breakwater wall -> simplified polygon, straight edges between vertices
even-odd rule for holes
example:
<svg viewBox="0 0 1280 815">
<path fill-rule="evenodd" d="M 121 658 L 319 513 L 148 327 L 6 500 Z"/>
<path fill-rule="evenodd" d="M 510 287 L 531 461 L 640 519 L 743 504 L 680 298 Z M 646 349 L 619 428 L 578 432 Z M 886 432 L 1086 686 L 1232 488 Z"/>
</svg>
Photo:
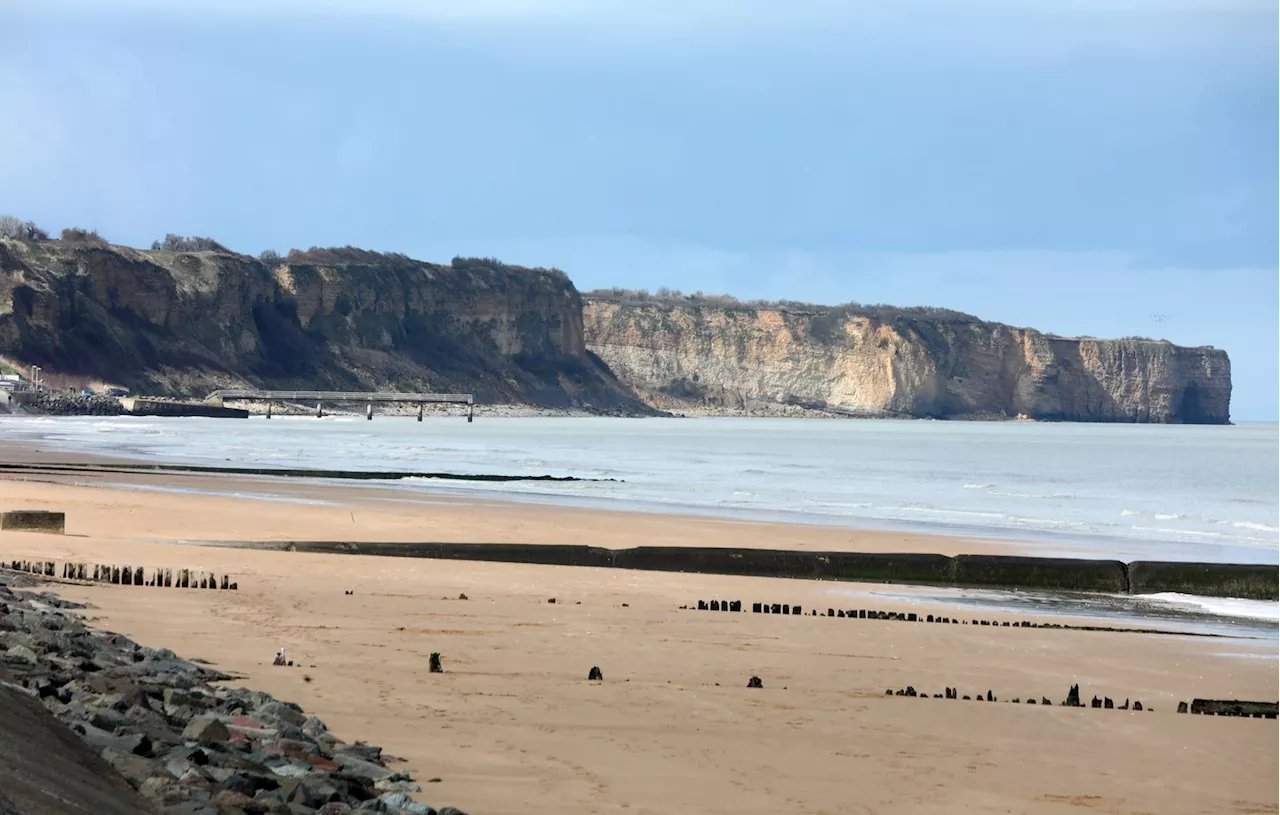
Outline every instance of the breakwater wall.
<svg viewBox="0 0 1280 815">
<path fill-rule="evenodd" d="M 162 473 L 216 475 L 242 475 L 290 478 L 313 478 L 355 480 L 381 480 L 428 479 L 491 482 L 618 482 L 611 478 L 586 478 L 574 476 L 488 474 L 484 473 L 469 474 L 445 472 L 337 470 L 301 468 L 244 467 L 225 467 L 200 465 L 115 462 L 108 464 L 61 463 L 12 463 L 0 462 L 0 472 L 25 473 Z"/>
<path fill-rule="evenodd" d="M 217 418 L 248 418 L 249 412 L 245 409 L 229 408 L 217 405 L 140 397 L 121 399 L 125 408 L 131 415 L 155 417 L 194 417 Z"/>
<path fill-rule="evenodd" d="M 497 543 L 296 541 L 235 544 L 251 548 L 275 548 L 296 551 L 465 560 L 749 576 L 1052 591 L 1139 594 L 1163 592 L 1263 600 L 1280 600 L 1280 573 L 1275 566 L 1244 564 L 1170 563 L 991 555 L 964 555 L 953 557 L 934 554 L 890 553 L 817 552 L 715 547 L 644 547 L 612 549 L 582 545 Z"/>
<path fill-rule="evenodd" d="M 1129 564 L 1129 581 L 1132 594 L 1146 594 L 1160 592 L 1175 592 L 1196 595 L 1276 600 L 1277 567 L 1262 565 L 1137 561 Z"/>
</svg>

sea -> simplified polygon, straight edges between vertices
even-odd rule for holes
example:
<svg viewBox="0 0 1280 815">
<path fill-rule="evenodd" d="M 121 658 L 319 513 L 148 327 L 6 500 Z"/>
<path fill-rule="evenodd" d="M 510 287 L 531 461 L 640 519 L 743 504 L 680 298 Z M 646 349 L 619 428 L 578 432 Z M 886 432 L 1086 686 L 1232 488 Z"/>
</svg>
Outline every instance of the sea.
<svg viewBox="0 0 1280 815">
<path fill-rule="evenodd" d="M 246 420 L 122 417 L 0 417 L 0 439 L 24 440 L 49 448 L 117 455 L 159 462 L 230 466 L 574 477 L 580 481 L 446 482 L 426 477 L 376 483 L 415 496 L 437 493 L 653 512 L 692 514 L 1005 539 L 1044 555 L 1280 564 L 1280 426 L 1272 422 L 1215 426 L 882 420 L 709 418 L 515 418 L 399 417 L 253 417 Z"/>
<path fill-rule="evenodd" d="M 0 439 L 24 440 L 54 449 L 120 455 L 148 461 L 224 466 L 573 477 L 582 481 L 444 482 L 426 477 L 378 483 L 409 492 L 458 492 L 540 502 L 671 513 L 686 513 L 1023 540 L 1038 543 L 1045 554 L 1280 564 L 1280 427 L 1275 423 L 1205 426 L 871 420 L 712 418 L 665 419 L 561 418 L 478 418 L 473 424 L 454 417 L 325 417 L 278 417 L 241 420 L 142 417 L 0 418 Z"/>
</svg>

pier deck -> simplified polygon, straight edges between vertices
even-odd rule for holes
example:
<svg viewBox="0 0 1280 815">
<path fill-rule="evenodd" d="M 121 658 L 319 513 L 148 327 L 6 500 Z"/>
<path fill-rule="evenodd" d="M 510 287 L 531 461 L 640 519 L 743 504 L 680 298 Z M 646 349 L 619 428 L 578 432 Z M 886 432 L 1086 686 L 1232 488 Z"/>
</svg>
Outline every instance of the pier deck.
<svg viewBox="0 0 1280 815">
<path fill-rule="evenodd" d="M 225 389 L 220 389 L 209 394 L 205 401 L 208 405 L 222 406 L 226 400 L 241 401 L 264 401 L 268 403 L 268 419 L 271 415 L 270 402 L 315 402 L 317 416 L 323 416 L 323 402 L 361 402 L 367 405 L 367 417 L 372 419 L 373 403 L 404 403 L 417 404 L 419 408 L 418 420 L 422 421 L 422 405 L 443 403 L 464 404 L 468 406 L 467 421 L 472 422 L 474 415 L 474 396 L 470 394 L 415 393 L 399 392 L 356 392 L 296 390 Z"/>
</svg>

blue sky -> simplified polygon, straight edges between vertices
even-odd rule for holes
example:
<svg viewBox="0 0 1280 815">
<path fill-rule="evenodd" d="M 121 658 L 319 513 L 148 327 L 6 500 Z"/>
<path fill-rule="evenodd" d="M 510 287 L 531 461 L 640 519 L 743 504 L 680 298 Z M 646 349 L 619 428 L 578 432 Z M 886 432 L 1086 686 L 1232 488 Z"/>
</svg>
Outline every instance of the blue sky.
<svg viewBox="0 0 1280 815">
<path fill-rule="evenodd" d="M 209 235 L 242 252 L 347 243 L 440 261 L 464 253 L 564 268 L 582 289 L 616 285 L 817 301 L 941 305 L 1062 334 L 1148 335 L 1228 349 L 1233 359 L 1236 419 L 1276 419 L 1278 411 L 1277 7 L 1274 0 L 903 0 L 862 4 L 853 0 L 420 0 L 118 0 L 6 0 L 1 5 L 0 209 L 56 228 L 89 225 L 113 241 L 142 246 L 167 232 Z"/>
</svg>

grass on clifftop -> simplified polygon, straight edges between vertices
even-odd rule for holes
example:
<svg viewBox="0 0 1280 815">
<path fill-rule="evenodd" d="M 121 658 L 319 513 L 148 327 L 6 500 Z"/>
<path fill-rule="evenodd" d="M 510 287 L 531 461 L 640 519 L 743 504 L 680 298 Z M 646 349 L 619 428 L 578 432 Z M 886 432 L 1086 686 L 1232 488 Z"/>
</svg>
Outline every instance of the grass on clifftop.
<svg viewBox="0 0 1280 815">
<path fill-rule="evenodd" d="M 790 300 L 741 300 L 728 294 L 706 294 L 700 291 L 689 294 L 661 287 L 654 294 L 642 289 L 636 290 L 615 288 L 598 289 L 583 293 L 584 300 L 610 302 L 630 306 L 690 307 L 750 311 L 766 309 L 801 315 L 850 316 L 866 316 L 886 321 L 907 317 L 946 322 L 987 325 L 987 321 L 970 314 L 944 308 L 924 306 L 904 307 L 882 304 L 864 304 L 853 302 L 836 305 L 822 305 Z"/>
</svg>

